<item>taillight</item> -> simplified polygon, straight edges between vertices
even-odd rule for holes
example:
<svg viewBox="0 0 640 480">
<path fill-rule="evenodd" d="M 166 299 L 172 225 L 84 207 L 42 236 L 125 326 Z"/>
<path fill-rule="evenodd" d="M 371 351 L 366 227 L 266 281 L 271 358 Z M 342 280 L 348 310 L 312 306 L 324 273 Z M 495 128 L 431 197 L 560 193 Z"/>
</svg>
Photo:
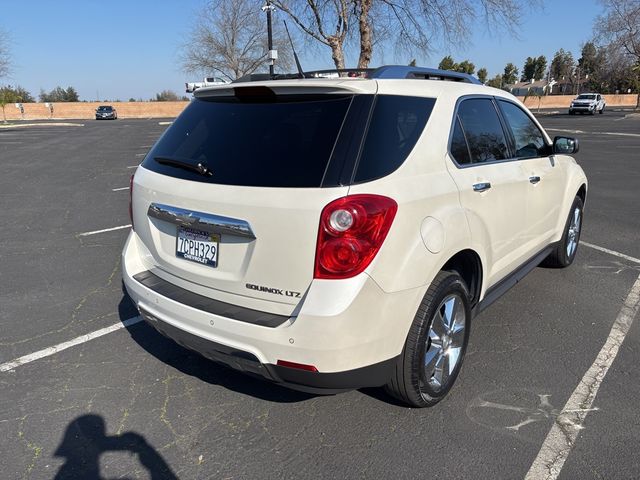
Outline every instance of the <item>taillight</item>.
<svg viewBox="0 0 640 480">
<path fill-rule="evenodd" d="M 134 175 L 131 175 L 130 181 L 129 196 L 129 214 L 131 225 L 132 230 L 134 230 L 133 214 L 132 207 L 133 185 L 134 187 Z"/>
<path fill-rule="evenodd" d="M 357 194 L 338 199 L 330 203 L 323 209 L 320 220 L 315 262 L 314 279 L 341 279 L 353 277 L 366 269 L 377 253 L 387 235 L 397 211 L 397 203 L 388 197 L 366 194 Z"/>
</svg>

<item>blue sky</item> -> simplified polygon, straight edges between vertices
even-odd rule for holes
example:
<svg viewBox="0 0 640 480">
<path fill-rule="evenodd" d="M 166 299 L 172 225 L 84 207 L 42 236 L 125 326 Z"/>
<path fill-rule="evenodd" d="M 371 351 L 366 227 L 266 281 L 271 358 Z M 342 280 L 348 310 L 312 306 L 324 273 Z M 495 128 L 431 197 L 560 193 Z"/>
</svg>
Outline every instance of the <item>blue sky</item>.
<svg viewBox="0 0 640 480">
<path fill-rule="evenodd" d="M 185 81 L 199 80 L 182 72 L 178 55 L 180 45 L 185 41 L 191 24 L 204 0 L 55 0 L 33 0 L 26 2 L 3 0 L 0 28 L 10 33 L 13 71 L 10 77 L 1 79 L 0 83 L 19 84 L 37 96 L 41 88 L 49 91 L 56 86 L 75 86 L 82 100 L 148 98 L 165 89 L 171 89 L 182 95 Z M 455 48 L 438 47 L 431 55 L 418 58 L 418 65 L 436 66 L 444 55 L 451 54 L 457 61 L 467 58 L 479 68 L 485 66 L 491 77 L 501 72 L 507 62 L 512 62 L 521 68 L 527 56 L 545 55 L 549 61 L 559 48 L 571 51 L 578 59 L 581 45 L 592 36 L 593 19 L 602 11 L 596 0 L 546 0 L 544 8 L 533 11 L 524 11 L 517 39 L 504 33 L 490 34 L 484 26 L 475 27 L 468 44 Z M 304 69 L 333 67 L 328 48 L 307 49 L 298 41 L 299 54 Z M 379 63 L 407 63 L 411 58 L 395 57 L 391 46 L 384 55 L 376 57 Z M 356 56 L 347 55 L 348 66 L 352 66 Z"/>
</svg>

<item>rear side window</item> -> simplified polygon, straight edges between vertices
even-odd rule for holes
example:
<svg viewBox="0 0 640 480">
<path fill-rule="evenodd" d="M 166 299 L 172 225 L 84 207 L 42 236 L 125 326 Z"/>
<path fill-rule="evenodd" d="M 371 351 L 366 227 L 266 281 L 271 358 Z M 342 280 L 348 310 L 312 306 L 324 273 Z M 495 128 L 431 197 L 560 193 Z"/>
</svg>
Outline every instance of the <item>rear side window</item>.
<svg viewBox="0 0 640 480">
<path fill-rule="evenodd" d="M 515 144 L 515 158 L 529 158 L 540 157 L 548 155 L 546 143 L 541 131 L 525 112 L 517 106 L 509 102 L 498 100 L 505 118 L 511 129 Z"/>
<path fill-rule="evenodd" d="M 320 187 L 342 124 L 351 101 L 351 96 L 325 95 L 277 97 L 262 99 L 238 99 L 234 97 L 222 99 L 194 99 L 149 153 L 142 164 L 145 168 L 167 175 L 184 179 L 218 184 L 269 187 Z M 198 173 L 199 165 L 206 167 L 207 175 Z"/>
<path fill-rule="evenodd" d="M 492 100 L 488 98 L 473 98 L 462 101 L 458 108 L 458 119 L 464 132 L 468 146 L 471 163 L 482 163 L 506 159 L 509 155 L 505 135 L 495 107 Z"/>
<path fill-rule="evenodd" d="M 420 137 L 428 120 L 436 100 L 431 98 L 388 95 L 379 95 L 376 100 L 367 135 L 354 179 L 354 183 L 361 183 L 381 178 L 395 171 L 406 159 Z"/>
<path fill-rule="evenodd" d="M 462 165 L 471 163 L 471 160 L 466 140 L 460 124 L 460 119 L 456 117 L 451 143 L 451 154 L 458 164 Z"/>
</svg>

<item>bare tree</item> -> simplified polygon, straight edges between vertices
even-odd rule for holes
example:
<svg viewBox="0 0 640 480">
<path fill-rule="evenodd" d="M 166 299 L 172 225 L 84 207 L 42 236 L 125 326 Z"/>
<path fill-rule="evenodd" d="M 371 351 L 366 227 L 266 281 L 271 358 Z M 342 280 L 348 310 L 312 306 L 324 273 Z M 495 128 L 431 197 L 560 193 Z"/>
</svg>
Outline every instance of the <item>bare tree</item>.
<svg viewBox="0 0 640 480">
<path fill-rule="evenodd" d="M 330 48 L 335 67 L 341 69 L 345 68 L 344 45 L 350 30 L 350 26 L 354 21 L 354 12 L 353 5 L 364 4 L 370 5 L 373 0 L 308 0 L 304 1 L 298 0 L 272 0 L 272 4 L 285 13 L 293 20 L 304 34 Z"/>
<path fill-rule="evenodd" d="M 630 69 L 637 94 L 637 100 L 636 109 L 640 108 L 640 0 L 601 0 L 606 12 L 596 20 L 594 31 L 597 37 L 607 43 L 610 48 L 618 50 L 631 60 L 632 65 Z"/>
<path fill-rule="evenodd" d="M 9 38 L 7 33 L 0 29 L 0 78 L 7 76 L 10 70 L 10 66 L 11 60 L 9 48 Z"/>
<path fill-rule="evenodd" d="M 399 51 L 413 53 L 431 52 L 436 44 L 453 45 L 460 44 L 467 40 L 473 30 L 469 26 L 481 23 L 492 31 L 505 30 L 515 36 L 524 8 L 535 8 L 542 0 L 309 0 L 273 0 L 273 4 L 291 17 L 305 35 L 331 48 L 333 62 L 337 68 L 345 68 L 344 50 L 348 43 L 354 40 L 352 27 L 357 25 L 359 54 L 357 66 L 362 69 L 368 67 L 373 55 L 374 47 L 381 44 L 380 39 L 390 39 Z"/>
<path fill-rule="evenodd" d="M 182 64 L 185 70 L 192 73 L 216 73 L 230 81 L 264 68 L 268 63 L 266 17 L 260 8 L 260 4 L 254 0 L 218 0 L 209 2 L 199 14 L 186 43 L 182 47 L 181 56 Z M 278 46 L 279 56 L 277 63 L 286 67 L 290 66 L 289 51 L 282 30 L 278 25 L 274 25 L 274 46 Z"/>
</svg>

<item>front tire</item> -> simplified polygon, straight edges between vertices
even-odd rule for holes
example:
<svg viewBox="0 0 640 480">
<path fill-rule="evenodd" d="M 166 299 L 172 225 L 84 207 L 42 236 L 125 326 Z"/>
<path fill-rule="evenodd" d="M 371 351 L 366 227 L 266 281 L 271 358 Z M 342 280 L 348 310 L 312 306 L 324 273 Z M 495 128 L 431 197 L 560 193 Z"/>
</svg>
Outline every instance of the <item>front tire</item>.
<svg viewBox="0 0 640 480">
<path fill-rule="evenodd" d="M 385 388 L 390 395 L 413 407 L 430 407 L 442 400 L 451 389 L 460 371 L 469 339 L 471 316 L 470 297 L 466 284 L 457 273 L 443 271 L 438 273 L 427 291 L 413 320 L 402 352 L 396 365 L 393 376 Z"/>
<path fill-rule="evenodd" d="M 555 268 L 565 268 L 571 265 L 575 258 L 579 244 L 583 215 L 583 200 L 577 195 L 572 204 L 562 237 L 560 241 L 553 251 L 542 263 L 543 266 Z"/>
</svg>

